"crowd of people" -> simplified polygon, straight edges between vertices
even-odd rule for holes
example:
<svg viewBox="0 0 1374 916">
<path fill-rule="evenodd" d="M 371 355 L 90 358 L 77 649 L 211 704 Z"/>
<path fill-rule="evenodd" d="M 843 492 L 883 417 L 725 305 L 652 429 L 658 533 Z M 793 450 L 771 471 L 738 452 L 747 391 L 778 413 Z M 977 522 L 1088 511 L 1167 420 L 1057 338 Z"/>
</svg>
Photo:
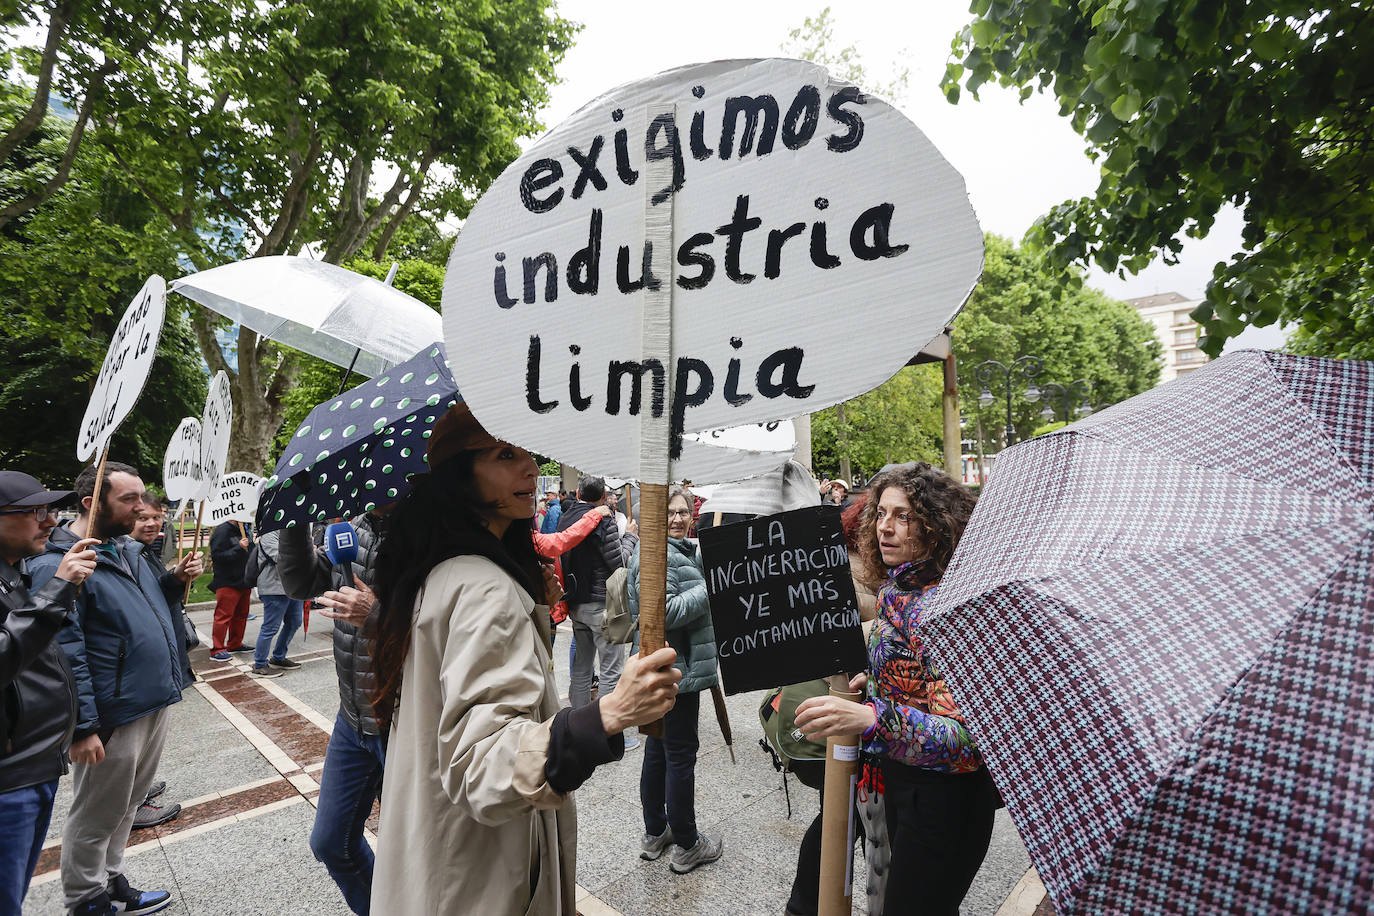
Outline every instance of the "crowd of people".
<svg viewBox="0 0 1374 916">
<path fill-rule="evenodd" d="M 250 525 L 222 524 L 211 538 L 215 593 L 212 659 L 253 651 L 252 675 L 271 678 L 299 666 L 285 654 L 307 598 L 330 620 L 340 702 L 325 760 L 310 847 L 353 911 L 575 914 L 576 791 L 600 767 L 632 749 L 636 727 L 663 720 L 658 736 L 645 738 L 639 788 L 645 827 L 638 854 L 681 875 L 724 856 L 723 838 L 698 827 L 694 808 L 700 697 L 718 684 L 715 641 L 699 543 L 692 535 L 701 500 L 679 487 L 667 497 L 665 647 L 641 656 L 633 627 L 627 639 L 603 624 L 623 606 L 638 617 L 642 552 L 637 528 L 599 478 L 583 476 L 574 494 L 537 493 L 538 467 L 528 451 L 490 436 L 462 403 L 441 417 L 427 443 L 428 469 L 401 498 L 355 519 L 357 555 L 345 569 L 301 525 L 256 536 Z M 65 908 L 74 914 L 151 913 L 169 905 L 170 892 L 137 890 L 125 874 L 123 852 L 136 820 L 168 816 L 156 777 L 171 707 L 194 680 L 186 652 L 195 635 L 181 608 L 188 586 L 203 570 L 199 554 L 168 548 L 162 508 L 133 467 L 110 461 L 98 486 L 94 467 L 82 472 L 70 491 L 49 490 L 28 474 L 0 471 L 0 687 L 0 913 L 18 913 L 46 836 L 58 780 L 70 771 L 75 797 L 63 830 L 61 873 Z M 870 662 L 851 682 L 859 702 L 817 694 L 796 705 L 795 724 L 808 738 L 859 735 L 864 749 L 863 801 L 856 812 L 870 870 L 870 913 L 956 913 L 985 855 L 999 798 L 960 712 L 915 632 L 973 508 L 971 492 L 936 468 L 916 463 L 886 470 L 855 494 L 844 481 L 828 481 L 810 497 L 842 506 Z M 820 818 L 801 843 L 787 914 L 816 913 Z M 566 706 L 553 678 L 554 629 L 571 620 L 571 682 Z M 254 647 L 243 644 L 251 587 L 263 598 L 263 621 Z M 383 802 L 376 858 L 363 833 L 377 799 Z M 56 510 L 69 504 L 77 518 L 59 525 Z"/>
</svg>

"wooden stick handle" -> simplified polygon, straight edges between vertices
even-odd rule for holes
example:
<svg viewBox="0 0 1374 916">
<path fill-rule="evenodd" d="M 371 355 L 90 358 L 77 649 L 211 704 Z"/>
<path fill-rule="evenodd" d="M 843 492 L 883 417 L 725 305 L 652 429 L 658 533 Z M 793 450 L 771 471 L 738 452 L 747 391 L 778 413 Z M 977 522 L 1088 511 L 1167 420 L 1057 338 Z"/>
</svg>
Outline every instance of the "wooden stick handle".
<svg viewBox="0 0 1374 916">
<path fill-rule="evenodd" d="M 203 510 L 205 501 L 203 498 L 198 505 L 197 511 L 194 544 L 193 548 L 195 552 L 199 553 L 201 542 L 201 526 L 203 515 Z M 194 580 L 186 582 L 183 599 L 183 604 L 189 600 L 189 596 Z"/>
<path fill-rule="evenodd" d="M 841 916 L 852 912 L 852 875 L 854 826 L 852 818 L 860 739 L 857 735 L 827 738 L 827 752 L 825 768 L 825 790 L 822 825 L 818 916 Z M 829 678 L 831 696 L 858 702 L 860 695 L 849 691 L 847 676 L 835 675 Z"/>
<path fill-rule="evenodd" d="M 665 619 L 667 558 L 667 518 L 668 486 L 664 484 L 652 484 L 642 483 L 640 509 L 639 627 L 641 656 L 648 656 L 665 645 Z M 662 737 L 662 720 L 641 727 L 641 733 L 655 737 Z"/>
<path fill-rule="evenodd" d="M 101 500 L 101 495 L 103 480 L 108 454 L 108 444 L 101 451 L 93 488 L 92 501 L 89 511 L 86 537 L 97 537 L 97 522 Z"/>
</svg>

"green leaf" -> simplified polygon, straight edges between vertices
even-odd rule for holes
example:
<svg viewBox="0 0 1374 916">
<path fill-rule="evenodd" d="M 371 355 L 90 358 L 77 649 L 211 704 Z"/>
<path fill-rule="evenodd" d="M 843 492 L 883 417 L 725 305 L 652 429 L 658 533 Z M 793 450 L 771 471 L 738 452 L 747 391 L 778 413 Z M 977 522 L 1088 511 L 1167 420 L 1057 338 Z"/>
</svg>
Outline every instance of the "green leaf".
<svg viewBox="0 0 1374 916">
<path fill-rule="evenodd" d="M 1129 121 L 1140 109 L 1140 97 L 1131 91 L 1118 97 L 1111 105 L 1111 111 L 1114 117 L 1123 122 Z"/>
</svg>

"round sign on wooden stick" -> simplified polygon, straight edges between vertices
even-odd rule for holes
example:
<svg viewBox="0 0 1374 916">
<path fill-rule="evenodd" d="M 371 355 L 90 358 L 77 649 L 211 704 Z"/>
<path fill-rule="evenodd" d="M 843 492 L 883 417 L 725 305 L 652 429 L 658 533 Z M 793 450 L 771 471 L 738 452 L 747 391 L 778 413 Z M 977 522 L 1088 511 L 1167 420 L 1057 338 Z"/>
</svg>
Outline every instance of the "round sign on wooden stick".
<svg viewBox="0 0 1374 916">
<path fill-rule="evenodd" d="M 130 413 L 147 379 L 157 348 L 165 314 L 166 288 L 163 278 L 154 274 L 148 279 L 130 304 L 116 328 L 90 396 L 77 438 L 77 459 L 83 463 L 102 450 L 119 425 Z"/>
<path fill-rule="evenodd" d="M 203 491 L 203 459 L 202 428 L 199 418 L 188 417 L 183 419 L 171 438 L 164 454 L 163 471 L 163 486 L 169 501 L 180 501 L 189 498 L 199 498 Z"/>
<path fill-rule="evenodd" d="M 539 140 L 495 181 L 472 211 L 450 257 L 443 295 L 444 334 L 455 378 L 474 414 L 493 435 L 592 473 L 641 481 L 641 650 L 648 653 L 662 645 L 667 486 L 674 479 L 713 484 L 764 473 L 783 464 L 788 455 L 700 433 L 797 417 L 855 397 L 886 381 L 947 327 L 972 292 L 982 268 L 983 238 L 960 175 L 902 113 L 810 62 L 772 59 L 715 62 L 679 68 L 611 90 Z"/>
<path fill-rule="evenodd" d="M 537 142 L 493 184 L 472 212 L 451 257 L 444 288 L 444 330 L 455 377 L 473 411 L 492 433 L 590 472 L 667 484 L 669 458 L 673 477 L 708 483 L 758 474 L 784 463 L 785 455 L 740 456 L 687 434 L 798 416 L 852 398 L 884 382 L 945 328 L 968 297 L 982 269 L 982 237 L 961 178 L 916 126 L 894 108 L 806 61 L 754 60 L 693 65 L 623 86 L 596 100 Z"/>
</svg>

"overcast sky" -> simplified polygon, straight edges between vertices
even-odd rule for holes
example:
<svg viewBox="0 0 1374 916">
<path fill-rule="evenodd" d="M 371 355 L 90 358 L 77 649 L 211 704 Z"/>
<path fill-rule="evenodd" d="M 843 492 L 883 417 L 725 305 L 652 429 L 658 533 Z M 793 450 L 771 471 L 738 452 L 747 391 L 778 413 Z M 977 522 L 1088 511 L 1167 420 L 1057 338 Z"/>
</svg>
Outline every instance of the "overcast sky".
<svg viewBox="0 0 1374 916">
<path fill-rule="evenodd" d="M 948 104 L 939 88 L 953 36 L 971 19 L 966 0 L 832 0 L 836 48 L 855 44 L 870 77 L 882 84 L 902 65 L 911 70 L 906 99 L 894 100 L 965 177 L 972 202 L 983 229 L 1019 240 L 1031 223 L 1056 203 L 1095 192 L 1099 168 L 1084 154 L 1084 144 L 1050 97 L 1037 95 L 1020 105 L 1015 92 L 988 85 L 976 101 L 966 94 L 957 106 Z M 561 78 L 543 115 L 545 125 L 551 128 L 586 103 L 615 86 L 684 64 L 720 59 L 777 56 L 790 31 L 826 5 L 820 0 L 813 5 L 785 0 L 658 0 L 640 5 L 606 0 L 559 0 L 559 14 L 584 26 L 558 69 Z M 1128 298 L 1172 291 L 1193 299 L 1201 296 L 1215 263 L 1239 250 L 1241 222 L 1237 213 L 1224 213 L 1207 240 L 1186 240 L 1182 262 L 1172 267 L 1157 263 L 1139 275 L 1122 279 L 1093 270 L 1089 282 L 1117 298 Z M 1245 345 L 1278 346 L 1280 338 L 1273 328 L 1246 333 Z"/>
</svg>

